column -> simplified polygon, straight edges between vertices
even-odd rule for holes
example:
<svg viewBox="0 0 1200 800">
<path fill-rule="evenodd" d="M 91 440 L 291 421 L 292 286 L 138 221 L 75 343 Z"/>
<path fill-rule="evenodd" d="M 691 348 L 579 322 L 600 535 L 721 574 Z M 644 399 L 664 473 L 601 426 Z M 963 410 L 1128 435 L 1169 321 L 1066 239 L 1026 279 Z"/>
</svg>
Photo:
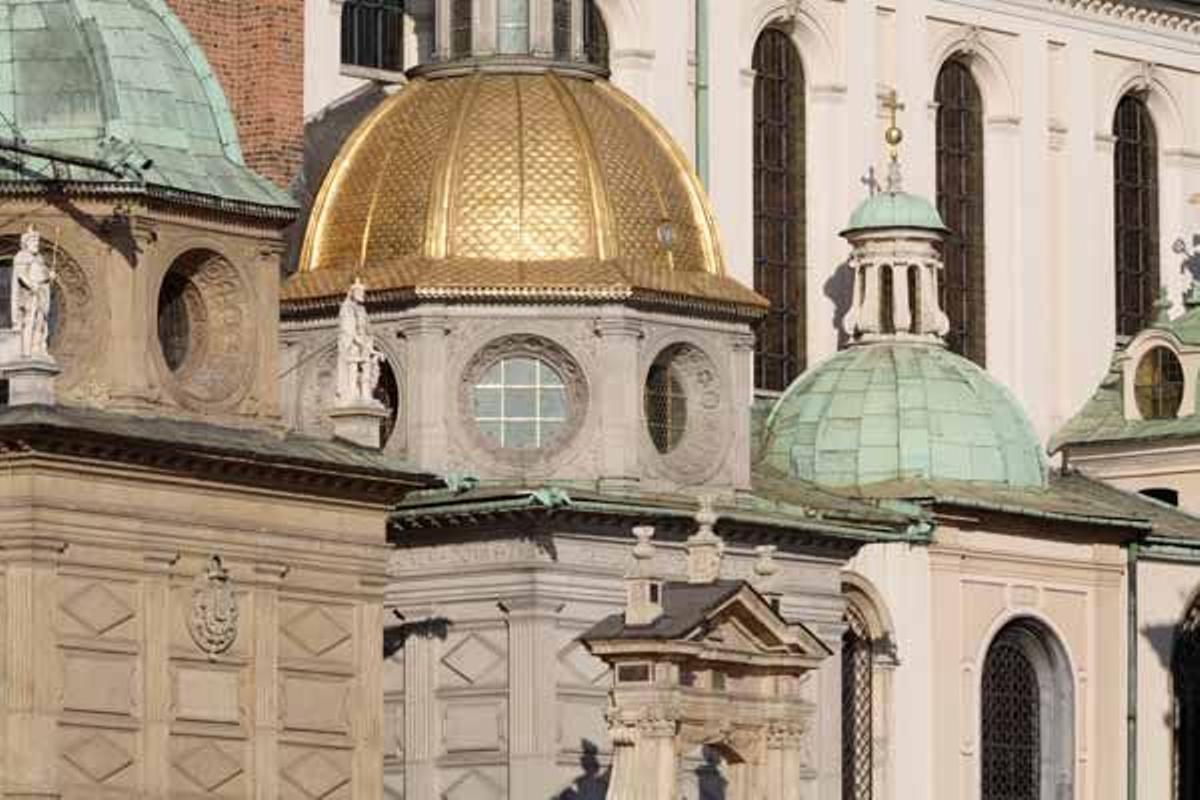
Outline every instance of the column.
<svg viewBox="0 0 1200 800">
<path fill-rule="evenodd" d="M 507 599 L 499 604 L 506 616 L 508 627 L 508 668 L 509 690 L 508 708 L 509 796 L 515 798 L 531 798 L 550 797 L 556 787 L 557 715 L 556 637 L 555 632 L 556 616 L 563 606 L 563 602 L 530 594 Z"/>
<path fill-rule="evenodd" d="M 170 640 L 170 584 L 171 568 L 178 559 L 178 552 L 160 551 L 143 554 L 142 607 L 142 667 L 144 684 L 143 773 L 143 789 L 149 797 L 167 797 L 170 786 L 170 724 L 172 697 L 169 644 Z"/>
<path fill-rule="evenodd" d="M 552 4 L 551 0 L 529 0 L 529 33 L 530 53 L 535 56 L 544 57 L 549 57 L 553 55 L 553 25 Z"/>
<path fill-rule="evenodd" d="M 677 749 L 678 721 L 666 710 L 652 710 L 640 721 L 640 746 L 643 756 L 642 764 L 645 784 L 650 791 L 645 800 L 675 800 L 678 779 L 679 757 Z"/>
<path fill-rule="evenodd" d="M 279 587 L 289 568 L 282 563 L 261 562 L 254 566 L 256 584 L 253 597 L 254 631 L 253 655 L 254 697 L 254 720 L 252 732 L 254 771 L 254 800 L 275 800 L 279 795 L 279 747 L 278 742 L 280 722 L 278 661 L 279 657 Z"/>
<path fill-rule="evenodd" d="M 432 637 L 415 631 L 404 642 L 404 785 L 406 798 L 437 798 L 434 760 L 436 756 L 437 726 L 435 712 L 437 645 Z M 403 613 L 406 620 L 414 621 L 431 617 L 433 612 L 431 608 L 404 608 Z"/>
<path fill-rule="evenodd" d="M 638 343 L 642 335 L 641 325 L 623 315 L 609 315 L 596 321 L 595 329 L 601 341 L 599 349 L 600 373 L 609 377 L 596 385 L 597 403 L 602 419 L 600 480 L 603 488 L 632 488 L 638 481 L 639 466 L 642 383 L 640 379 Z"/>
<path fill-rule="evenodd" d="M 50 800 L 59 798 L 56 739 L 59 708 L 55 627 L 47 622 L 54 620 L 57 591 L 57 562 L 66 548 L 66 543 L 57 539 L 22 536 L 5 541 L 7 564 L 4 586 L 5 590 L 6 678 L 4 684 L 5 702 L 8 712 L 4 760 L 4 797 L 14 800 Z"/>
</svg>

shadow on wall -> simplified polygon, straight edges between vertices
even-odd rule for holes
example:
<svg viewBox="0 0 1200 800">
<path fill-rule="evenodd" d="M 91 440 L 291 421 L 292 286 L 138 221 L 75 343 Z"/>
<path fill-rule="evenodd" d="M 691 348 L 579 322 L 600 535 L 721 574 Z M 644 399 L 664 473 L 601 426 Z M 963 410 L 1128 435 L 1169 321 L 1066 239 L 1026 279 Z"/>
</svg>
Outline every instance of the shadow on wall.
<svg viewBox="0 0 1200 800">
<path fill-rule="evenodd" d="M 599 747 L 589 739 L 582 739 L 580 762 L 582 774 L 573 781 L 569 788 L 557 795 L 553 800 L 605 800 L 609 778 L 609 770 L 602 770 L 599 758 Z"/>
<path fill-rule="evenodd" d="M 843 262 L 835 268 L 823 287 L 824 295 L 834 304 L 834 315 L 833 322 L 838 338 L 838 346 L 839 350 L 843 348 L 848 344 L 849 338 L 843 328 L 843 321 L 851 306 L 853 287 L 853 273 L 848 262 Z"/>
</svg>

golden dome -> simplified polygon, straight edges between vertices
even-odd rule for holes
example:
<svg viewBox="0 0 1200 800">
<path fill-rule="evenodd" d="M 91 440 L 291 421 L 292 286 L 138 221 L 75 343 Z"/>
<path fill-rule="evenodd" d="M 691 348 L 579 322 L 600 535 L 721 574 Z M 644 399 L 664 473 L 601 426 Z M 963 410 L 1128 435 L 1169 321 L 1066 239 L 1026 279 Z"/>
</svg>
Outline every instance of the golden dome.
<svg viewBox="0 0 1200 800">
<path fill-rule="evenodd" d="M 479 73 L 453 78 L 418 78 L 382 104 L 350 137 L 328 175 L 313 208 L 298 273 L 285 286 L 283 300 L 295 302 L 338 295 L 355 275 L 361 275 L 373 292 L 407 290 L 418 296 L 602 296 L 607 300 L 649 295 L 685 297 L 749 308 L 765 304 L 759 296 L 726 276 L 716 228 L 701 184 L 668 134 L 634 101 L 605 81 L 543 73 Z"/>
</svg>

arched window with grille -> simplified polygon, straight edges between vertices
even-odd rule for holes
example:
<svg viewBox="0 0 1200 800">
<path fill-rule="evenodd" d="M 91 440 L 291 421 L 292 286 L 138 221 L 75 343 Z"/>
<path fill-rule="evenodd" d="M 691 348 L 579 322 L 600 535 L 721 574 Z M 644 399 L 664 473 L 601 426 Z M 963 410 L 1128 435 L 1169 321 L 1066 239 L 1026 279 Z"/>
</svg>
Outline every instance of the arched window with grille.
<svg viewBox="0 0 1200 800">
<path fill-rule="evenodd" d="M 1175 701 L 1175 739 L 1174 743 L 1175 799 L 1179 800 L 1200 797 L 1200 599 L 1191 605 L 1176 634 L 1172 659 L 1172 667 Z"/>
<path fill-rule="evenodd" d="M 1073 795 L 1073 678 L 1063 650 L 1056 637 L 1037 621 L 1022 619 L 1005 625 L 992 641 L 986 655 L 980 686 L 981 800 L 1041 800 L 1048 797 L 1069 797 Z"/>
<path fill-rule="evenodd" d="M 874 796 L 874 659 L 872 639 L 867 621 L 860 610 L 853 604 L 848 604 L 846 616 L 846 629 L 843 633 L 841 655 L 842 686 L 842 800 L 871 800 Z"/>
<path fill-rule="evenodd" d="M 753 52 L 754 84 L 754 135 L 753 158 L 754 205 L 754 288 L 770 302 L 770 308 L 758 327 L 755 357 L 755 388 L 782 392 L 806 367 L 806 248 L 805 80 L 800 56 L 786 31 L 771 27 L 761 32 Z"/>
<path fill-rule="evenodd" d="M 596 65 L 605 69 L 609 69 L 609 39 L 607 26 L 600 10 L 597 6 L 596 0 L 584 0 L 583 15 L 583 43 L 585 56 L 588 62 Z"/>
<path fill-rule="evenodd" d="M 1144 100 L 1136 94 L 1127 94 L 1119 103 L 1113 120 L 1114 150 L 1114 226 L 1116 332 L 1120 336 L 1132 336 L 1150 322 L 1159 285 L 1157 138 L 1155 127 Z"/>
<path fill-rule="evenodd" d="M 473 45 L 472 10 L 473 4 L 472 0 L 451 0 L 450 40 L 451 58 L 464 58 L 471 54 Z"/>
<path fill-rule="evenodd" d="M 344 0 L 341 13 L 341 62 L 346 65 L 393 71 L 401 71 L 404 67 L 403 38 L 404 0 Z"/>
<path fill-rule="evenodd" d="M 985 271 L 983 107 L 980 90 L 968 66 L 960 60 L 952 59 L 944 64 L 938 75 L 935 89 L 936 113 L 936 180 L 938 209 L 949 231 L 943 243 L 944 270 L 939 288 L 942 307 L 948 315 L 950 328 L 946 338 L 949 348 L 982 366 L 986 359 Z"/>
</svg>

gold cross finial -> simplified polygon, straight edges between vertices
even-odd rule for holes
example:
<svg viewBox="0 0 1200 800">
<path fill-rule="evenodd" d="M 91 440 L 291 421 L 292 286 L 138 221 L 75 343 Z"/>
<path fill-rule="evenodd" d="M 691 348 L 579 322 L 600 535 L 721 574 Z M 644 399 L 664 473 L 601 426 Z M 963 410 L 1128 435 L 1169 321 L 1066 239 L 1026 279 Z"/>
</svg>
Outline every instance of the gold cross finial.
<svg viewBox="0 0 1200 800">
<path fill-rule="evenodd" d="M 887 144 L 891 160 L 896 161 L 898 157 L 898 147 L 903 139 L 903 133 L 898 124 L 898 112 L 905 110 L 905 104 L 899 102 L 896 90 L 892 88 L 882 102 L 883 107 L 889 111 L 890 121 L 889 126 L 885 134 L 885 140 Z"/>
</svg>

